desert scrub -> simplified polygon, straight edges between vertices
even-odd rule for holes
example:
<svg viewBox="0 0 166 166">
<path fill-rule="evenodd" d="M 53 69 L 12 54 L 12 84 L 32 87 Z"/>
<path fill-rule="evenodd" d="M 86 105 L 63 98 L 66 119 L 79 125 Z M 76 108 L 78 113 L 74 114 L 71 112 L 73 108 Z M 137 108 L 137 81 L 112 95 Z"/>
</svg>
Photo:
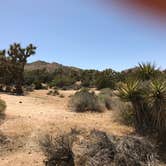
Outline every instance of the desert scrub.
<svg viewBox="0 0 166 166">
<path fill-rule="evenodd" d="M 60 95 L 59 91 L 56 89 L 52 89 L 54 90 L 50 90 L 47 94 L 48 95 L 56 96 Z"/>
<path fill-rule="evenodd" d="M 71 98 L 69 102 L 69 107 L 70 107 L 72 111 L 77 112 L 88 112 L 86 111 L 95 112 L 102 112 L 103 110 L 103 108 L 94 92 L 89 92 L 87 89 L 83 89 L 79 91 L 74 94 Z"/>
<path fill-rule="evenodd" d="M 48 134 L 46 135 L 41 139 L 39 141 L 40 146 L 46 157 L 45 164 L 47 166 L 55 166 L 53 165 L 60 166 L 74 166 L 74 156 L 72 150 L 72 146 L 75 135 L 76 134 L 72 132 L 75 130 L 73 130 L 69 133 L 65 134 L 65 133 L 56 137 L 52 137 L 52 136 Z"/>
<path fill-rule="evenodd" d="M 147 140 L 141 137 L 133 136 L 127 136 L 123 137 L 116 142 L 116 154 L 114 159 L 115 161 L 115 166 L 158 166 L 160 165 L 158 159 L 157 161 L 158 156 L 157 155 L 155 146 L 152 144 Z"/>
<path fill-rule="evenodd" d="M 5 101 L 4 101 L 0 99 L 0 115 L 3 115 L 6 108 L 6 104 Z"/>
<path fill-rule="evenodd" d="M 49 166 L 81 166 L 122 166 L 158 166 L 159 164 L 157 158 L 158 156 L 156 155 L 155 148 L 150 142 L 145 139 L 141 137 L 131 136 L 120 137 L 112 135 L 108 135 L 108 134 L 102 131 L 96 130 L 95 129 L 90 131 L 84 130 L 79 131 L 72 129 L 73 131 L 66 133 L 56 137 L 52 137 L 51 135 L 47 135 L 47 136 L 41 139 L 40 144 L 41 148 L 44 153 L 46 157 L 46 165 Z"/>
<path fill-rule="evenodd" d="M 115 119 L 117 120 L 121 123 L 126 125 L 129 126 L 134 126 L 134 113 L 133 108 L 131 104 L 132 103 L 126 102 L 124 102 L 119 99 L 119 98 L 114 96 L 114 97 L 111 98 L 111 104 L 113 111 L 114 109 Z"/>
<path fill-rule="evenodd" d="M 98 97 L 98 98 L 101 103 L 102 104 L 103 104 L 106 109 L 110 110 L 111 108 L 111 101 L 112 93 L 111 89 L 107 88 L 103 89 L 102 89 L 99 94 Z"/>
</svg>

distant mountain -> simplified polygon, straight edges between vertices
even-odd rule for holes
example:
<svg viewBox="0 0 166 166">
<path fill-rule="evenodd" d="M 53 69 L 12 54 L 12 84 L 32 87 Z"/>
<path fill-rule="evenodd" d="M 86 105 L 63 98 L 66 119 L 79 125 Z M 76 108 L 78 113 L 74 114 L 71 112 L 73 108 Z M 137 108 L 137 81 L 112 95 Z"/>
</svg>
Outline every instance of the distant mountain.
<svg viewBox="0 0 166 166">
<path fill-rule="evenodd" d="M 138 69 L 138 67 L 135 67 L 121 71 L 122 73 L 127 74 L 136 72 Z"/>
<path fill-rule="evenodd" d="M 43 61 L 37 61 L 30 63 L 26 64 L 25 69 L 27 71 L 38 70 L 45 69 L 49 72 L 53 72 L 56 70 L 54 69 L 62 68 L 69 69 L 78 70 L 76 71 L 81 70 L 81 69 L 75 67 L 65 66 L 61 64 L 55 62 L 51 63 L 50 63 Z"/>
</svg>

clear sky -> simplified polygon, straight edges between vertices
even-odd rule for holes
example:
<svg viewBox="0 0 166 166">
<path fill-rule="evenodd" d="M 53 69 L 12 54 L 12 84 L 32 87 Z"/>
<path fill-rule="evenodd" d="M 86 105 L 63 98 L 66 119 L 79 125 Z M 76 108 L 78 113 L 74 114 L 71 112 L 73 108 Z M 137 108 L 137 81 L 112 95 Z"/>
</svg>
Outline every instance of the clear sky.
<svg viewBox="0 0 166 166">
<path fill-rule="evenodd" d="M 38 47 L 36 55 L 29 59 L 29 62 L 37 60 L 44 60 L 50 62 L 54 61 L 62 64 L 84 68 L 90 68 L 99 69 L 112 68 L 116 70 L 121 70 L 135 66 L 138 62 L 147 61 L 155 62 L 159 66 L 166 69 L 166 25 L 162 24 L 159 28 L 153 21 L 149 21 L 141 17 L 137 17 L 123 13 L 121 9 L 114 6 L 106 7 L 95 0 L 6 0 L 1 2 L 0 9 L 0 18 L 1 22 L 0 37 L 0 49 L 7 48 L 12 42 L 18 42 L 25 46 L 30 43 L 32 43 Z"/>
</svg>

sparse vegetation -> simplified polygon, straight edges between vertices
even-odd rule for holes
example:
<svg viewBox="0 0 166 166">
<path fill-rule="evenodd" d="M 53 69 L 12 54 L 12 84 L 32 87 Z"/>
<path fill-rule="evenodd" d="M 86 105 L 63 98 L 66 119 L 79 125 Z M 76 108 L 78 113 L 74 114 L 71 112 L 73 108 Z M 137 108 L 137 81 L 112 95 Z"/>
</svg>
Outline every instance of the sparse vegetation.
<svg viewBox="0 0 166 166">
<path fill-rule="evenodd" d="M 124 84 L 123 84 L 119 87 L 119 91 L 118 96 L 124 101 L 130 102 L 132 103 L 135 127 L 138 132 L 146 134 L 149 133 L 145 131 L 150 131 L 151 135 L 153 132 L 157 133 L 159 140 L 163 143 L 165 142 L 163 138 L 166 134 L 165 110 L 166 106 L 166 85 L 165 81 L 155 78 L 154 79 L 155 74 L 158 70 L 156 71 L 153 65 L 148 64 L 139 65 L 138 71 L 140 72 L 141 80 L 142 81 L 138 81 L 130 80 Z"/>
<path fill-rule="evenodd" d="M 57 96 L 61 94 L 59 92 L 58 89 L 54 88 L 54 89 L 49 91 L 47 94 L 48 95 Z"/>
<path fill-rule="evenodd" d="M 72 111 L 77 112 L 85 112 L 89 111 L 94 112 L 102 112 L 103 110 L 103 109 L 99 101 L 97 96 L 96 96 L 94 92 L 90 92 L 86 89 L 83 89 L 78 92 L 77 92 L 71 97 L 69 105 L 72 110 Z"/>
<path fill-rule="evenodd" d="M 115 156 L 115 165 L 120 166 L 129 165 L 127 166 L 132 166 L 137 165 L 142 166 L 146 165 L 153 166 L 159 165 L 157 158 L 158 157 L 155 151 L 155 147 L 145 139 L 139 137 L 133 136 L 135 137 L 128 136 L 126 137 L 124 137 L 118 140 L 116 144 L 116 152 L 117 154 Z"/>
<path fill-rule="evenodd" d="M 41 146 L 43 150 L 47 157 L 46 161 L 48 166 L 57 165 L 66 165 L 71 166 L 75 165 L 78 166 L 92 165 L 99 166 L 103 165 L 108 166 L 113 165 L 118 166 L 122 166 L 126 165 L 131 166 L 136 165 L 143 166 L 147 165 L 154 166 L 158 165 L 157 157 L 154 146 L 144 139 L 142 138 L 129 136 L 127 137 L 118 137 L 107 135 L 107 133 L 96 130 L 93 130 L 89 132 L 85 131 L 73 132 L 59 136 L 61 137 L 53 138 L 49 136 L 44 138 L 44 144 L 42 140 Z"/>
<path fill-rule="evenodd" d="M 104 107 L 109 110 L 113 107 L 111 107 L 111 103 L 112 91 L 108 88 L 109 89 L 105 89 L 101 90 L 101 91 L 98 96 L 99 100 L 104 106 Z"/>
<path fill-rule="evenodd" d="M 4 115 L 4 112 L 6 108 L 6 104 L 5 101 L 4 101 L 0 99 L 0 115 Z"/>
<path fill-rule="evenodd" d="M 65 135 L 59 136 L 56 138 L 51 137 L 53 136 L 47 135 L 41 140 L 40 139 L 40 144 L 43 151 L 47 158 L 47 160 L 45 162 L 46 165 L 49 166 L 55 166 L 53 165 L 62 166 L 74 166 L 74 159 L 73 153 L 71 148 L 72 144 L 72 140 L 70 140 L 70 135 Z"/>
</svg>

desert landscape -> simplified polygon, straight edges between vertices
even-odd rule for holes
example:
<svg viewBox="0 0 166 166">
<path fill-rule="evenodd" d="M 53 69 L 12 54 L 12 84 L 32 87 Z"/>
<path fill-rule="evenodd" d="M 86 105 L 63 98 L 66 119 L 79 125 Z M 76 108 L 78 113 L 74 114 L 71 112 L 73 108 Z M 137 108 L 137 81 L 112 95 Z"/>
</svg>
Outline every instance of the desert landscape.
<svg viewBox="0 0 166 166">
<path fill-rule="evenodd" d="M 130 127 L 126 127 L 115 122 L 111 111 L 107 111 L 103 113 L 97 114 L 99 113 L 79 113 L 71 112 L 68 107 L 68 101 L 70 95 L 74 94 L 75 91 L 72 90 L 68 91 L 59 91 L 65 96 L 63 98 L 52 96 L 47 96 L 47 90 L 39 90 L 31 93 L 26 96 L 13 96 L 5 94 L 1 94 L 1 99 L 7 101 L 6 119 L 3 122 L 0 127 L 0 131 L 8 138 L 4 141 L 9 141 L 9 146 L 1 148 L 0 165 L 16 166 L 20 166 L 24 165 L 27 166 L 31 165 L 36 166 L 40 166 L 44 165 L 43 160 L 44 162 L 45 157 L 42 153 L 39 144 L 39 138 L 43 135 L 49 133 L 56 135 L 65 132 L 69 131 L 73 128 L 86 128 L 87 130 L 91 130 L 95 128 L 112 134 L 122 136 L 130 133 L 134 130 Z"/>
<path fill-rule="evenodd" d="M 11 1 L 7 0 L 0 3 L 0 19 L 2 23 L 0 34 L 1 38 L 0 51 L 0 166 L 166 166 L 166 60 L 165 56 L 166 34 L 166 2 L 162 0 L 125 0 L 121 1 L 109 0 L 88 1 L 80 0 L 49 0 L 45 1 L 37 0 L 17 0 Z"/>
</svg>

